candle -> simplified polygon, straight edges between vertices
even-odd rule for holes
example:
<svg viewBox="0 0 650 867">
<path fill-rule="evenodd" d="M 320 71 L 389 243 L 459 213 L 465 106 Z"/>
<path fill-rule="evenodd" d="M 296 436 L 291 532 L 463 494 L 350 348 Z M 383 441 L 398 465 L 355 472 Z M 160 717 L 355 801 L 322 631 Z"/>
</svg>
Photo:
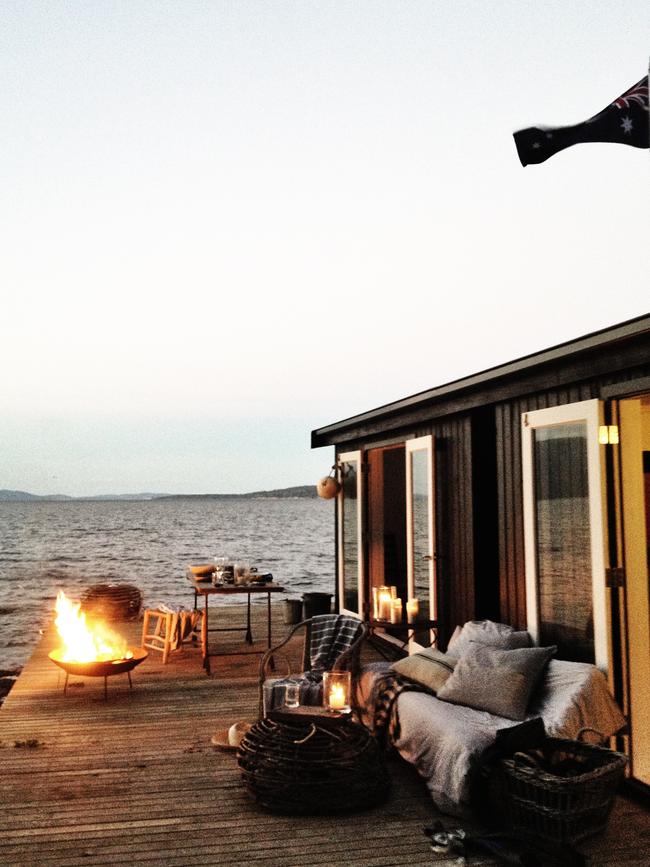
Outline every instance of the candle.
<svg viewBox="0 0 650 867">
<path fill-rule="evenodd" d="M 417 599 L 410 599 L 406 605 L 407 619 L 409 623 L 413 623 L 417 618 L 419 611 L 419 603 Z"/>
<path fill-rule="evenodd" d="M 397 587 L 393 585 L 391 585 L 389 589 L 390 589 L 391 597 L 392 601 L 395 601 L 397 597 Z"/>
<path fill-rule="evenodd" d="M 346 701 L 345 692 L 343 684 L 334 684 L 330 691 L 328 701 L 329 707 L 334 710 L 340 710 L 346 707 Z"/>
<path fill-rule="evenodd" d="M 391 610 L 391 623 L 396 624 L 400 623 L 402 619 L 402 600 L 398 598 L 393 600 Z"/>
<path fill-rule="evenodd" d="M 379 604 L 378 619 L 383 620 L 389 620 L 391 615 L 392 599 L 390 591 L 381 591 L 379 594 Z"/>
<path fill-rule="evenodd" d="M 379 615 L 378 594 L 378 587 L 372 587 L 372 619 L 374 620 L 378 619 Z"/>
</svg>

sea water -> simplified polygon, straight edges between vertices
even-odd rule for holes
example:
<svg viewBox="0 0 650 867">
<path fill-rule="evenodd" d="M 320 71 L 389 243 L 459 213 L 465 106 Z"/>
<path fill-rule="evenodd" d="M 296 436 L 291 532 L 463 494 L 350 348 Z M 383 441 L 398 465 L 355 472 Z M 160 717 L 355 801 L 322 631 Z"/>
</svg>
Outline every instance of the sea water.
<svg viewBox="0 0 650 867">
<path fill-rule="evenodd" d="M 285 598 L 298 598 L 306 591 L 334 592 L 334 503 L 318 499 L 179 499 L 140 501 L 84 501 L 0 503 L 0 670 L 20 666 L 27 660 L 43 629 L 50 622 L 58 588 L 77 599 L 86 587 L 95 583 L 124 582 L 140 587 L 146 606 L 161 602 L 192 606 L 193 594 L 185 576 L 187 565 L 209 562 L 216 556 L 247 560 L 261 571 L 269 571 L 287 591 Z"/>
</svg>

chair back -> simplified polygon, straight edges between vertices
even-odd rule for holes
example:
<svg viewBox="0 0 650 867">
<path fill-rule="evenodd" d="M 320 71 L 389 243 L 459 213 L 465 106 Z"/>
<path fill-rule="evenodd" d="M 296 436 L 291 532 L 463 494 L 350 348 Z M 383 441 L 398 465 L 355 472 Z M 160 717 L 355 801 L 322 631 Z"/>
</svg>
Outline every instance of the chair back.
<svg viewBox="0 0 650 867">
<path fill-rule="evenodd" d="M 312 617 L 302 621 L 292 628 L 282 642 L 266 651 L 260 662 L 259 681 L 259 716 L 263 717 L 264 697 L 264 685 L 274 665 L 274 658 L 299 630 L 304 630 L 304 638 L 301 659 L 301 673 L 310 672 L 321 674 L 326 670 L 350 670 L 354 676 L 359 671 L 359 660 L 362 643 L 367 633 L 367 626 L 363 621 L 346 615 L 326 614 Z"/>
</svg>

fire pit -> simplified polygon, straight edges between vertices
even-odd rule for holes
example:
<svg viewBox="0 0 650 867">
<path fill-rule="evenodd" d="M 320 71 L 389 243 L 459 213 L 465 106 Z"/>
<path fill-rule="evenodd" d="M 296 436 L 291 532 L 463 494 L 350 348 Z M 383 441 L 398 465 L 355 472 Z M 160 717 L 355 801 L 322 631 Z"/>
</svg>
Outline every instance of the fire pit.
<svg viewBox="0 0 650 867">
<path fill-rule="evenodd" d="M 63 659 L 65 652 L 63 648 L 57 648 L 48 654 L 50 659 L 66 672 L 63 693 L 67 694 L 68 679 L 70 674 L 91 677 L 104 677 L 104 698 L 107 699 L 107 677 L 127 673 L 130 688 L 132 688 L 131 670 L 141 663 L 149 654 L 141 648 L 130 647 L 127 652 L 131 655 L 121 659 L 80 662 Z"/>
<path fill-rule="evenodd" d="M 56 604 L 56 627 L 63 644 L 49 653 L 49 658 L 66 672 L 63 695 L 67 694 L 68 679 L 70 674 L 82 676 L 104 678 L 104 698 L 107 699 L 107 677 L 127 673 L 130 687 L 132 687 L 131 670 L 149 656 L 144 649 L 137 647 L 129 647 L 125 639 L 101 621 L 97 620 L 87 620 L 86 613 L 81 610 L 81 604 L 69 599 L 62 590 L 58 592 Z"/>
</svg>

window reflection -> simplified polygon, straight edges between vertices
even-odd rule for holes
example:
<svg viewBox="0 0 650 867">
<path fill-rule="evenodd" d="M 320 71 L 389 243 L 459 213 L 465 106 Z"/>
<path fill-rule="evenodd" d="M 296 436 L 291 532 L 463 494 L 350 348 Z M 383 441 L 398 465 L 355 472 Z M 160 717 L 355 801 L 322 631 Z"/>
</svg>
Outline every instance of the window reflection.
<svg viewBox="0 0 650 867">
<path fill-rule="evenodd" d="M 358 461 L 349 461 L 342 464 L 342 479 L 343 493 L 341 505 L 342 513 L 342 557 L 343 605 L 345 609 L 358 613 L 359 569 L 358 524 L 358 501 L 357 496 L 358 474 Z"/>
<path fill-rule="evenodd" d="M 595 662 L 593 630 L 592 576 L 590 541 L 588 472 L 587 465 L 587 427 L 584 421 L 534 430 L 536 537 L 540 632 L 540 644 L 558 644 L 558 657 L 579 661 Z"/>
</svg>

